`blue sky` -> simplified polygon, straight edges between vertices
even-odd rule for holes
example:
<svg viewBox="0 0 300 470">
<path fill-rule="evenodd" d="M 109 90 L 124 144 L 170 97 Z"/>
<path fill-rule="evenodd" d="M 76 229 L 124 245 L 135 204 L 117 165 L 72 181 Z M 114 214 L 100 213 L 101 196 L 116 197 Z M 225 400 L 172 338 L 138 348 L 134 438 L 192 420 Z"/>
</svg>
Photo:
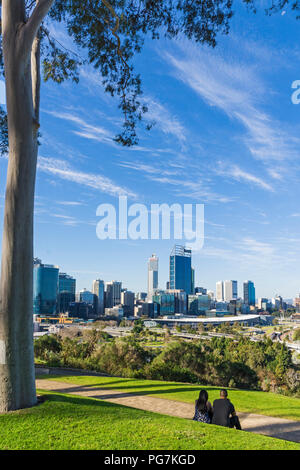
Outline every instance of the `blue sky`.
<svg viewBox="0 0 300 470">
<path fill-rule="evenodd" d="M 147 259 L 154 252 L 159 258 L 159 284 L 163 289 L 168 278 L 168 258 L 175 240 L 99 240 L 96 235 L 97 205 L 109 202 L 117 207 L 119 194 L 127 195 L 129 204 L 139 202 L 149 207 L 154 203 L 205 204 L 205 240 L 203 249 L 193 255 L 197 284 L 215 290 L 215 282 L 222 279 L 237 279 L 240 295 L 243 280 L 250 279 L 255 283 L 257 297 L 281 295 L 290 298 L 296 296 L 300 290 L 300 211 L 299 202 L 300 106 L 292 103 L 292 82 L 300 78 L 299 70 L 300 50 L 297 39 L 300 25 L 290 11 L 270 17 L 246 12 L 245 6 L 239 6 L 231 24 L 230 35 L 219 37 L 216 49 L 193 44 L 182 37 L 172 41 L 147 41 L 144 50 L 135 60 L 136 69 L 142 74 L 145 101 L 149 107 L 149 117 L 157 122 L 150 132 L 139 129 L 140 143 L 135 149 L 123 149 L 111 140 L 123 124 L 117 102 L 103 92 L 99 75 L 89 67 L 82 69 L 79 86 L 68 82 L 59 86 L 49 83 L 42 85 L 41 118 L 42 144 L 40 148 L 36 189 L 35 222 L 35 254 L 46 263 L 56 264 L 77 279 L 77 289 L 91 288 L 93 279 L 120 280 L 127 289 L 145 292 L 147 284 Z M 1 232 L 7 160 L 1 159 L 0 193 L 1 197 Z M 69 40 L 61 28 L 55 28 L 55 37 L 69 46 Z M 0 98 L 3 103 L 3 85 L 0 85 Z"/>
</svg>

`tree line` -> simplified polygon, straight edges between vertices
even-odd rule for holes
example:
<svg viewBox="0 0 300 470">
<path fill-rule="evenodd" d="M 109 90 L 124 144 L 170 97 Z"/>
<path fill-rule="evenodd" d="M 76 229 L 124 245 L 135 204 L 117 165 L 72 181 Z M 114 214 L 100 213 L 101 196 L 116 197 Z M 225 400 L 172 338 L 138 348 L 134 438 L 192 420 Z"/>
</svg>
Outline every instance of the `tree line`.
<svg viewBox="0 0 300 470">
<path fill-rule="evenodd" d="M 151 348 L 140 342 L 138 334 L 134 333 L 127 337 L 117 338 L 111 338 L 105 333 L 94 329 L 86 335 L 73 338 L 56 335 L 45 335 L 35 340 L 34 344 L 35 358 L 43 362 L 49 366 L 78 368 L 95 371 L 117 376 L 142 379 L 174 381 L 255 390 L 270 391 L 300 397 L 300 370 L 292 361 L 292 355 L 286 345 L 266 339 L 259 342 L 254 342 L 245 337 L 234 340 L 230 338 L 216 337 L 209 340 L 204 339 L 188 341 L 178 339 L 167 342 L 163 348 Z"/>
</svg>

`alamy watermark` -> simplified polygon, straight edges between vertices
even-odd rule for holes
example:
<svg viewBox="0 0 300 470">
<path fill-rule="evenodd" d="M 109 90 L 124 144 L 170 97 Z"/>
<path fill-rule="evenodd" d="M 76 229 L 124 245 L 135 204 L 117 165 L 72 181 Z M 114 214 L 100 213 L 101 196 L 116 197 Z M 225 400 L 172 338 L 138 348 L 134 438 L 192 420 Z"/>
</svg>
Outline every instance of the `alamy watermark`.
<svg viewBox="0 0 300 470">
<path fill-rule="evenodd" d="M 97 209 L 96 215 L 101 218 L 97 224 L 96 231 L 97 237 L 101 240 L 109 239 L 116 240 L 124 240 L 128 239 L 135 240 L 146 240 L 150 239 L 155 240 L 165 240 L 172 239 L 181 240 L 188 243 L 190 248 L 196 251 L 200 250 L 203 246 L 204 242 L 204 204 L 183 204 L 176 203 L 169 205 L 165 203 L 159 204 L 151 204 L 149 210 L 145 204 L 135 203 L 128 205 L 127 196 L 120 196 L 118 207 L 116 207 L 112 204 L 100 204 Z"/>
<path fill-rule="evenodd" d="M 291 96 L 291 100 L 293 104 L 299 104 L 300 102 L 300 80 L 294 80 L 291 86 L 292 89 L 295 89 Z"/>
</svg>

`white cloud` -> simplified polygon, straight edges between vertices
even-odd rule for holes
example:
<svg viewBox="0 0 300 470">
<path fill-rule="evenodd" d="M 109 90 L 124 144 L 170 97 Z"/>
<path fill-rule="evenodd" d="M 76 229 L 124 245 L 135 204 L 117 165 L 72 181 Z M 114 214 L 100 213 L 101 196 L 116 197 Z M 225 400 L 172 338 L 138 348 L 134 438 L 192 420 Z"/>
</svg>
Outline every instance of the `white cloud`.
<svg viewBox="0 0 300 470">
<path fill-rule="evenodd" d="M 62 179 L 66 180 L 85 186 L 92 188 L 116 197 L 123 195 L 132 198 L 137 198 L 136 194 L 125 188 L 119 186 L 110 179 L 100 175 L 79 171 L 70 167 L 65 161 L 53 158 L 39 157 L 38 162 L 38 169 L 46 173 L 54 175 Z"/>
<path fill-rule="evenodd" d="M 178 118 L 170 113 L 170 111 L 156 99 L 148 96 L 143 99 L 144 104 L 148 106 L 148 111 L 145 117 L 148 121 L 153 121 L 156 123 L 156 127 L 164 133 L 172 135 L 178 139 L 182 143 L 186 142 L 186 130 Z"/>
<path fill-rule="evenodd" d="M 82 118 L 75 115 L 69 112 L 64 112 L 48 111 L 48 114 L 50 114 L 57 118 L 73 123 L 79 127 L 79 130 L 72 130 L 73 133 L 87 139 L 92 140 L 103 143 L 106 143 L 114 146 L 116 145 L 113 140 L 113 136 L 111 132 L 104 128 L 100 126 L 96 126 L 91 124 L 87 122 Z"/>
<path fill-rule="evenodd" d="M 219 175 L 223 175 L 226 177 L 239 181 L 243 181 L 247 183 L 261 187 L 261 188 L 271 192 L 275 192 L 274 191 L 273 187 L 264 180 L 254 175 L 247 171 L 243 170 L 237 165 L 232 165 L 224 163 L 219 161 L 219 167 L 215 170 Z"/>
<path fill-rule="evenodd" d="M 188 51 L 185 49 L 183 58 L 177 54 L 165 53 L 165 58 L 174 68 L 176 77 L 191 88 L 206 102 L 211 106 L 219 108 L 230 118 L 241 124 L 246 132 L 241 136 L 253 157 L 267 163 L 289 159 L 299 158 L 299 150 L 300 138 L 292 134 L 288 128 L 284 129 L 284 123 L 278 121 L 261 109 L 266 91 L 264 85 L 249 64 L 245 65 L 237 61 L 233 61 L 231 56 L 227 61 L 213 51 L 209 53 L 204 49 L 200 50 L 190 46 Z"/>
</svg>

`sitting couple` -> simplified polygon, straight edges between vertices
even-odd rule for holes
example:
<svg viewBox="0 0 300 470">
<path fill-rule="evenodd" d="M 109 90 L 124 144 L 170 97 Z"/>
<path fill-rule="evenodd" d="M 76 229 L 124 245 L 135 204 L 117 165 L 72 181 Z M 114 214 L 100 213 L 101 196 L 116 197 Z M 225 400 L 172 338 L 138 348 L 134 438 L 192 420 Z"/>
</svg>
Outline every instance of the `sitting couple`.
<svg viewBox="0 0 300 470">
<path fill-rule="evenodd" d="M 198 399 L 195 403 L 195 414 L 193 420 L 232 428 L 241 429 L 240 423 L 235 411 L 234 406 L 227 397 L 227 392 L 224 388 L 220 392 L 220 399 L 216 399 L 213 403 L 213 407 L 208 400 L 208 394 L 206 390 L 201 390 Z"/>
</svg>

